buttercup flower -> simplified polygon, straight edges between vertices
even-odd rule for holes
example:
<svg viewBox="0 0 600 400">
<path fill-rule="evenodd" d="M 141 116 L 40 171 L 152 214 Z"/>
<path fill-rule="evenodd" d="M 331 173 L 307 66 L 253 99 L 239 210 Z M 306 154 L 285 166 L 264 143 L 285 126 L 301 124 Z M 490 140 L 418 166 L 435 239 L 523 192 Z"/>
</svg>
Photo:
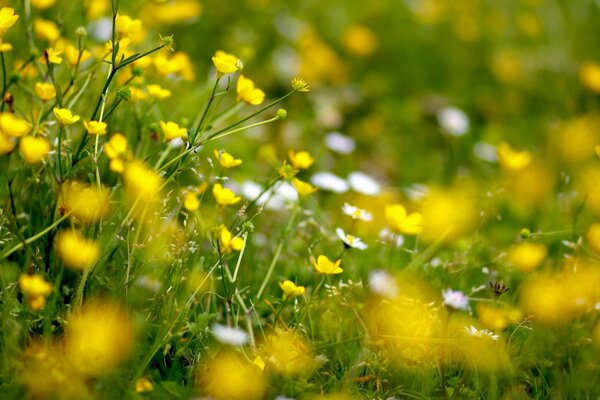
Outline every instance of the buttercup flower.
<svg viewBox="0 0 600 400">
<path fill-rule="evenodd" d="M 75 230 L 66 230 L 59 233 L 57 239 L 57 247 L 59 255 L 67 267 L 77 270 L 82 270 L 93 266 L 98 260 L 100 256 L 100 247 L 95 241 L 85 238 L 81 233 Z"/>
<path fill-rule="evenodd" d="M 221 151 L 215 150 L 214 153 L 221 166 L 222 167 L 226 169 L 231 168 L 238 166 L 243 163 L 241 159 L 236 159 L 230 154 L 224 151 Z"/>
<path fill-rule="evenodd" d="M 44 83 L 38 82 L 35 86 L 35 91 L 39 98 L 44 102 L 48 101 L 56 96 L 56 91 L 53 84 L 48 83 Z"/>
<path fill-rule="evenodd" d="M 318 273 L 327 274 L 338 274 L 343 272 L 343 270 L 340 266 L 341 262 L 341 258 L 333 262 L 324 255 L 320 255 L 316 260 L 312 259 L 312 264 Z"/>
<path fill-rule="evenodd" d="M 292 150 L 289 150 L 288 155 L 291 164 L 294 168 L 299 170 L 308 169 L 316 160 L 306 151 L 301 151 L 297 153 Z"/>
<path fill-rule="evenodd" d="M 72 113 L 69 109 L 63 108 L 56 108 L 56 106 L 53 110 L 55 116 L 58 121 L 61 125 L 71 125 L 80 120 L 79 116 Z"/>
<path fill-rule="evenodd" d="M 61 64 L 63 59 L 59 56 L 62 54 L 62 51 L 53 48 L 49 48 L 45 50 L 43 55 L 39 58 L 40 63 L 45 64 L 46 64 L 46 59 L 52 64 Z"/>
<path fill-rule="evenodd" d="M 218 205 L 223 206 L 231 205 L 235 204 L 241 200 L 241 197 L 235 195 L 233 191 L 227 188 L 223 188 L 221 184 L 217 183 L 213 187 L 212 193 Z"/>
<path fill-rule="evenodd" d="M 256 88 L 253 81 L 240 75 L 238 79 L 236 88 L 237 94 L 237 101 L 243 101 L 248 104 L 253 105 L 259 105 L 264 102 L 265 94 L 261 89 Z"/>
<path fill-rule="evenodd" d="M 170 141 L 177 138 L 188 138 L 187 128 L 181 128 L 177 123 L 173 122 L 166 122 L 160 121 L 159 124 L 166 141 Z"/>
<path fill-rule="evenodd" d="M 106 133 L 107 124 L 105 122 L 97 121 L 84 121 L 83 123 L 86 129 L 88 134 L 95 135 L 105 135 Z"/>
<path fill-rule="evenodd" d="M 19 279 L 19 286 L 21 290 L 26 296 L 26 300 L 29 307 L 35 311 L 42 309 L 46 303 L 46 299 L 52 292 L 53 285 L 39 275 L 34 275 L 22 274 Z"/>
<path fill-rule="evenodd" d="M 300 197 L 304 197 L 313 193 L 317 191 L 318 189 L 310 184 L 300 180 L 296 178 L 293 178 L 291 182 L 294 187 L 297 191 Z"/>
<path fill-rule="evenodd" d="M 532 158 L 530 153 L 526 151 L 520 151 L 514 150 L 507 142 L 502 142 L 497 148 L 497 154 L 499 162 L 503 169 L 509 172 L 515 172 L 523 169 L 528 166 L 532 162 Z"/>
<path fill-rule="evenodd" d="M 39 162 L 43 160 L 50 150 L 50 145 L 46 139 L 40 137 L 26 136 L 20 140 L 19 151 L 21 155 L 26 162 L 30 164 L 34 164 Z"/>
<path fill-rule="evenodd" d="M 104 146 L 104 151 L 106 155 L 110 160 L 109 168 L 114 172 L 121 173 L 124 171 L 125 166 L 124 161 L 128 155 L 128 147 L 127 138 L 123 134 L 119 133 L 114 133 L 111 137 L 109 141 Z"/>
<path fill-rule="evenodd" d="M 183 206 L 189 211 L 193 211 L 197 210 L 200 206 L 200 202 L 196 193 L 192 192 L 189 192 L 185 194 Z"/>
<path fill-rule="evenodd" d="M 393 204 L 385 207 L 385 215 L 388 223 L 394 232 L 410 235 L 416 235 L 422 232 L 423 228 L 422 225 L 423 219 L 421 214 L 416 212 L 409 214 L 407 214 L 405 207 L 399 204 Z"/>
<path fill-rule="evenodd" d="M 0 37 L 4 35 L 16 22 L 20 16 L 14 14 L 14 9 L 10 7 L 3 7 L 0 11 Z"/>
<path fill-rule="evenodd" d="M 291 84 L 293 89 L 300 92 L 308 92 L 310 91 L 310 87 L 307 82 L 303 78 L 299 77 L 296 77 L 292 79 Z"/>
<path fill-rule="evenodd" d="M 233 251 L 239 251 L 243 249 L 245 245 L 244 240 L 240 237 L 232 237 L 231 233 L 225 226 L 221 226 L 219 232 L 218 241 L 219 239 L 219 248 L 222 253 L 225 254 L 231 253 Z"/>
<path fill-rule="evenodd" d="M 167 98 L 171 96 L 171 94 L 170 90 L 166 89 L 164 89 L 160 86 L 155 84 L 150 84 L 152 85 L 147 85 L 146 87 L 150 96 L 158 100 L 162 100 Z"/>
<path fill-rule="evenodd" d="M 215 54 L 212 59 L 217 71 L 217 76 L 219 77 L 238 71 L 240 63 L 239 59 L 235 56 L 224 52 L 219 50 Z"/>
<path fill-rule="evenodd" d="M 0 131 L 6 135 L 14 137 L 21 137 L 25 135 L 31 131 L 32 127 L 28 122 L 22 119 L 17 117 L 11 113 L 5 112 L 0 114 Z"/>
<path fill-rule="evenodd" d="M 289 280 L 286 280 L 282 282 L 279 282 L 279 285 L 284 295 L 284 299 L 287 298 L 292 298 L 300 296 L 304 294 L 305 292 L 305 287 L 303 286 L 298 286 L 293 282 Z"/>
</svg>

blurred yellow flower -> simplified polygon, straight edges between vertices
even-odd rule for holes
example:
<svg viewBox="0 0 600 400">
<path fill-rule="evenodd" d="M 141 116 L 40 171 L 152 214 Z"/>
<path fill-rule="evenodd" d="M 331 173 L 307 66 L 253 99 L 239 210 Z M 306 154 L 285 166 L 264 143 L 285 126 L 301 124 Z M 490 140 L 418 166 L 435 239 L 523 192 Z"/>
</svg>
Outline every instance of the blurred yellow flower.
<svg viewBox="0 0 600 400">
<path fill-rule="evenodd" d="M 43 55 L 39 58 L 39 62 L 43 64 L 46 64 L 46 59 L 52 64 L 61 64 L 63 59 L 59 56 L 62 54 L 62 51 L 54 49 L 55 48 L 49 48 L 45 50 Z"/>
<path fill-rule="evenodd" d="M 42 309 L 46 303 L 46 299 L 52 292 L 53 285 L 39 275 L 22 274 L 19 279 L 19 286 L 21 290 L 26 296 L 28 306 L 35 311 Z"/>
<path fill-rule="evenodd" d="M 116 30 L 118 34 L 129 37 L 138 35 L 142 30 L 142 21 L 139 19 L 134 19 L 127 15 L 121 14 L 117 14 L 116 21 Z"/>
<path fill-rule="evenodd" d="M 0 39 L 0 53 L 4 53 L 9 52 L 13 50 L 13 48 L 12 44 L 4 42 L 3 43 Z"/>
<path fill-rule="evenodd" d="M 37 82 L 35 86 L 35 91 L 39 98 L 44 102 L 48 101 L 56 96 L 56 91 L 54 85 L 50 83 L 45 83 Z"/>
<path fill-rule="evenodd" d="M 198 198 L 196 193 L 190 192 L 189 192 L 185 194 L 183 206 L 189 211 L 194 211 L 198 209 L 200 205 L 200 202 Z"/>
<path fill-rule="evenodd" d="M 502 168 L 508 172 L 512 172 L 519 171 L 523 169 L 528 166 L 531 162 L 532 158 L 530 153 L 526 151 L 520 151 L 514 150 L 507 142 L 503 142 L 498 145 L 497 150 L 498 159 Z"/>
<path fill-rule="evenodd" d="M 9 153 L 9 152 L 13 151 L 16 146 L 14 139 L 11 139 L 11 138 L 0 131 L 0 155 Z"/>
<path fill-rule="evenodd" d="M 59 232 L 57 239 L 57 250 L 60 257 L 67 267 L 77 270 L 83 270 L 94 266 L 100 257 L 100 247 L 96 241 L 85 238 L 79 231 L 72 229 Z"/>
<path fill-rule="evenodd" d="M 34 32 L 37 38 L 41 39 L 52 43 L 57 40 L 60 36 L 60 31 L 58 27 L 54 22 L 42 19 L 43 18 L 35 18 L 33 22 Z"/>
<path fill-rule="evenodd" d="M 213 187 L 212 193 L 218 205 L 223 206 L 232 205 L 238 203 L 241 199 L 241 197 L 235 195 L 233 191 L 227 188 L 223 188 L 221 184 L 217 183 Z"/>
<path fill-rule="evenodd" d="M 416 212 L 409 214 L 407 214 L 406 208 L 400 204 L 394 204 L 385 206 L 385 217 L 391 229 L 398 233 L 410 235 L 419 235 L 423 230 L 423 218 L 421 214 Z"/>
<path fill-rule="evenodd" d="M 80 117 L 79 116 L 72 113 L 69 109 L 65 108 L 59 108 L 55 107 L 53 110 L 55 116 L 58 122 L 62 125 L 71 125 L 78 121 L 79 121 Z"/>
<path fill-rule="evenodd" d="M 508 258 L 512 265 L 524 272 L 529 272 L 537 268 L 544 260 L 547 254 L 547 249 L 543 244 L 526 242 L 511 247 L 508 252 Z"/>
<path fill-rule="evenodd" d="M 518 323 L 523 317 L 522 312 L 518 309 L 507 306 L 488 305 L 483 303 L 479 303 L 476 308 L 478 318 L 483 326 L 494 331 L 503 331 L 511 324 Z"/>
<path fill-rule="evenodd" d="M 109 141 L 104 145 L 104 151 L 106 155 L 110 160 L 109 168 L 114 172 L 121 173 L 124 171 L 125 165 L 124 161 L 128 158 L 128 145 L 127 138 L 123 134 L 119 133 L 114 133 L 111 137 Z"/>
<path fill-rule="evenodd" d="M 19 150 L 20 154 L 25 161 L 30 164 L 34 164 L 39 162 L 43 160 L 51 149 L 49 142 L 45 139 L 40 137 L 26 136 L 20 139 Z"/>
<path fill-rule="evenodd" d="M 71 66 L 75 66 L 79 62 L 80 64 L 86 61 L 91 58 L 91 54 L 88 50 L 84 49 L 80 50 L 76 47 L 72 45 L 67 45 L 63 50 L 66 58 L 68 62 Z"/>
<path fill-rule="evenodd" d="M 148 378 L 144 377 L 140 378 L 136 381 L 135 389 L 137 393 L 145 393 L 150 392 L 154 390 L 154 387 L 152 383 Z"/>
<path fill-rule="evenodd" d="M 142 161 L 135 160 L 126 164 L 123 176 L 125 183 L 125 187 L 128 192 L 136 198 L 140 198 L 145 201 L 152 201 L 156 199 L 162 185 L 163 180 L 155 171 L 147 167 Z"/>
<path fill-rule="evenodd" d="M 286 280 L 282 282 L 279 282 L 279 285 L 282 291 L 283 291 L 284 299 L 288 298 L 292 298 L 296 297 L 301 296 L 305 293 L 305 287 L 303 286 L 298 286 L 293 282 L 289 280 Z"/>
<path fill-rule="evenodd" d="M 600 64 L 592 61 L 588 61 L 583 63 L 580 67 L 579 74 L 580 79 L 584 87 L 596 93 L 600 93 Z"/>
<path fill-rule="evenodd" d="M 70 212 L 70 215 L 84 222 L 93 222 L 98 221 L 106 216 L 110 208 L 109 204 L 110 196 L 110 191 L 106 188 L 93 185 L 84 184 L 76 181 L 67 182 L 62 185 L 59 197 L 59 204 L 61 209 L 65 212 Z"/>
<path fill-rule="evenodd" d="M 316 362 L 309 344 L 301 337 L 300 333 L 291 330 L 283 332 L 276 332 L 268 336 L 264 344 L 261 348 L 259 352 L 261 356 L 266 362 L 269 368 L 280 374 L 288 376 L 293 376 L 307 374 L 311 373 L 316 366 Z"/>
<path fill-rule="evenodd" d="M 347 27 L 343 34 L 342 41 L 345 48 L 351 53 L 358 56 L 367 56 L 373 53 L 376 49 L 378 45 L 377 37 L 367 27 L 358 25 Z"/>
<path fill-rule="evenodd" d="M 151 97 L 158 100 L 162 100 L 170 97 L 171 93 L 169 89 L 164 89 L 160 86 L 155 84 L 151 84 L 146 86 L 147 90 Z"/>
<path fill-rule="evenodd" d="M 97 121 L 83 121 L 83 123 L 86 129 L 88 134 L 93 135 L 105 135 L 106 133 L 107 125 L 105 122 Z"/>
<path fill-rule="evenodd" d="M 160 121 L 159 124 L 166 141 L 169 141 L 176 138 L 182 138 L 186 139 L 188 136 L 187 128 L 181 127 L 176 123 L 174 122 L 166 122 Z"/>
<path fill-rule="evenodd" d="M 238 166 L 243 163 L 241 159 L 236 159 L 230 154 L 224 151 L 220 151 L 216 150 L 214 152 L 215 156 L 222 168 L 229 169 L 227 168 L 232 168 Z"/>
<path fill-rule="evenodd" d="M 212 58 L 213 64 L 215 65 L 217 73 L 217 77 L 221 77 L 228 74 L 238 71 L 240 63 L 240 60 L 236 56 L 224 52 L 219 50 L 215 54 Z"/>
<path fill-rule="evenodd" d="M 307 169 L 314 164 L 315 160 L 308 151 L 302 151 L 296 152 L 292 150 L 288 150 L 288 156 L 292 166 L 296 169 L 300 170 Z"/>
<path fill-rule="evenodd" d="M 290 181 L 298 193 L 299 197 L 304 197 L 309 195 L 317 191 L 319 189 L 318 188 L 306 182 L 300 180 L 296 178 L 294 178 Z"/>
<path fill-rule="evenodd" d="M 14 9 L 9 7 L 3 7 L 0 11 L 0 38 L 15 24 L 19 17 L 19 15 L 14 15 Z"/>
<path fill-rule="evenodd" d="M 30 4 L 35 8 L 39 10 L 43 10 L 48 8 L 54 5 L 55 4 L 57 0 L 30 0 Z"/>
<path fill-rule="evenodd" d="M 25 135 L 31 131 L 32 127 L 28 122 L 22 119 L 17 117 L 13 114 L 8 112 L 0 113 L 0 131 L 6 135 L 14 137 L 21 137 Z"/>
<path fill-rule="evenodd" d="M 219 233 L 218 237 L 219 243 L 219 248 L 222 254 L 228 254 L 234 251 L 239 251 L 243 249 L 245 245 L 244 239 L 240 237 L 232 237 L 231 232 L 224 226 L 219 227 Z"/>
<path fill-rule="evenodd" d="M 586 234 L 586 238 L 590 248 L 596 253 L 600 255 L 600 223 L 594 223 L 589 226 Z"/>
<path fill-rule="evenodd" d="M 236 92 L 237 90 L 237 101 L 243 101 L 248 104 L 253 105 L 259 105 L 263 103 L 265 97 L 265 93 L 260 89 L 256 88 L 253 81 L 240 75 L 237 81 Z"/>
<path fill-rule="evenodd" d="M 338 274 L 343 272 L 343 270 L 340 266 L 341 262 L 341 258 L 333 262 L 324 255 L 319 255 L 317 259 L 318 260 L 312 259 L 312 263 L 314 267 L 318 273 L 327 274 Z"/>
</svg>

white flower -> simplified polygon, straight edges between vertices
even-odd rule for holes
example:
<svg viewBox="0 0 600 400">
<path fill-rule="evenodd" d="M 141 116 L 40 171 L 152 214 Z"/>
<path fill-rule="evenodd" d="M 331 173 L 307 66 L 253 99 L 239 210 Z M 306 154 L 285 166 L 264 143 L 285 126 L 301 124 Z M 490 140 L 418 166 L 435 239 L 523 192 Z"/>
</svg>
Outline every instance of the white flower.
<svg viewBox="0 0 600 400">
<path fill-rule="evenodd" d="M 325 136 L 325 145 L 331 150 L 338 153 L 343 154 L 351 154 L 355 150 L 356 144 L 354 139 L 348 136 L 344 135 L 339 132 L 331 132 Z"/>
<path fill-rule="evenodd" d="M 465 327 L 465 332 L 471 336 L 479 338 L 488 337 L 496 342 L 498 339 L 500 337 L 487 329 L 478 330 L 477 328 L 472 325 L 469 327 Z"/>
<path fill-rule="evenodd" d="M 450 289 L 447 289 L 442 291 L 443 300 L 443 304 L 455 309 L 460 310 L 468 310 L 469 305 L 469 301 L 467 296 L 463 292 Z"/>
<path fill-rule="evenodd" d="M 369 221 L 373 220 L 372 214 L 363 209 L 353 206 L 347 203 L 345 203 L 342 208 L 342 212 L 346 215 L 350 216 L 354 220 Z"/>
<path fill-rule="evenodd" d="M 242 346 L 246 344 L 249 340 L 248 334 L 244 331 L 238 328 L 230 327 L 218 324 L 214 324 L 211 328 L 212 332 L 214 336 L 219 342 L 230 345 L 235 346 Z"/>
<path fill-rule="evenodd" d="M 359 193 L 366 195 L 373 196 L 378 195 L 381 191 L 381 186 L 376 180 L 369 176 L 361 172 L 352 172 L 348 177 L 348 181 L 352 189 Z"/>
<path fill-rule="evenodd" d="M 438 111 L 437 115 L 438 121 L 444 131 L 453 136 L 461 136 L 467 133 L 469 129 L 469 120 L 466 114 L 461 110 L 455 107 L 446 107 Z"/>
<path fill-rule="evenodd" d="M 387 228 L 385 228 L 380 231 L 378 236 L 380 240 L 386 243 L 394 244 L 397 247 L 401 247 L 404 243 L 404 238 L 402 235 L 394 233 Z"/>
<path fill-rule="evenodd" d="M 180 137 L 179 137 L 171 139 L 167 144 L 173 148 L 179 148 L 184 145 L 184 142 L 182 138 Z"/>
<path fill-rule="evenodd" d="M 349 187 L 348 183 L 345 180 L 334 174 L 329 172 L 318 172 L 311 177 L 311 183 L 319 188 L 323 190 L 330 191 L 336 193 L 343 193 L 348 191 Z"/>
<path fill-rule="evenodd" d="M 345 245 L 351 248 L 357 248 L 355 249 L 365 250 L 368 246 L 359 238 L 345 233 L 341 228 L 337 228 L 336 231 L 337 236 L 343 241 Z"/>
<path fill-rule="evenodd" d="M 279 210 L 283 208 L 288 204 L 294 203 L 298 198 L 297 192 L 292 185 L 287 182 L 282 182 L 278 183 L 272 188 L 263 193 L 263 188 L 258 184 L 252 181 L 246 181 L 242 183 L 240 191 L 243 196 L 248 199 L 256 202 L 257 205 L 266 207 L 268 209 L 275 210 Z"/>
<path fill-rule="evenodd" d="M 473 152 L 475 156 L 482 160 L 493 163 L 497 162 L 498 158 L 497 157 L 497 151 L 496 146 L 483 142 L 477 142 L 473 148 Z"/>
<path fill-rule="evenodd" d="M 369 274 L 369 286 L 372 291 L 376 294 L 387 298 L 392 299 L 396 297 L 399 291 L 399 289 L 393 276 L 392 276 L 387 272 L 383 270 L 372 270 Z"/>
</svg>

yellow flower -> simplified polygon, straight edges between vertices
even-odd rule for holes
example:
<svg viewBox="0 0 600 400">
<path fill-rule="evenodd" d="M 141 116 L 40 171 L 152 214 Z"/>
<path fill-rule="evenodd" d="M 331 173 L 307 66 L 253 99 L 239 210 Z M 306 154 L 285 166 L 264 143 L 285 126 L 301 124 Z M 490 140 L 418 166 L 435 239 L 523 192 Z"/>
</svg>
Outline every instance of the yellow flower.
<svg viewBox="0 0 600 400">
<path fill-rule="evenodd" d="M 228 169 L 228 168 L 232 168 L 238 166 L 242 163 L 242 159 L 236 159 L 230 154 L 224 151 L 219 151 L 215 150 L 214 153 L 221 166 L 222 167 Z"/>
<path fill-rule="evenodd" d="M 587 230 L 586 238 L 590 248 L 596 253 L 600 254 L 600 223 L 593 223 Z"/>
<path fill-rule="evenodd" d="M 84 121 L 83 123 L 88 133 L 88 134 L 95 135 L 105 135 L 106 133 L 107 124 L 105 122 L 95 121 Z"/>
<path fill-rule="evenodd" d="M 309 92 L 310 88 L 306 80 L 301 77 L 296 77 L 292 79 L 291 84 L 293 89 L 300 92 Z"/>
<path fill-rule="evenodd" d="M 159 124 L 166 141 L 169 141 L 176 138 L 182 138 L 187 139 L 188 133 L 186 128 L 181 128 L 177 123 L 173 122 L 166 122 L 160 121 Z"/>
<path fill-rule="evenodd" d="M 35 86 L 35 91 L 39 98 L 44 102 L 48 101 L 56 96 L 56 91 L 53 85 L 49 83 L 45 83 L 37 82 Z"/>
<path fill-rule="evenodd" d="M 39 62 L 43 64 L 46 64 L 46 57 L 50 63 L 53 64 L 59 64 L 62 62 L 62 58 L 60 56 L 62 53 L 62 51 L 54 49 L 55 48 L 49 48 L 45 50 L 43 55 L 39 58 Z"/>
<path fill-rule="evenodd" d="M 70 212 L 71 216 L 85 222 L 94 222 L 99 220 L 106 216 L 109 211 L 109 207 L 110 193 L 108 189 L 94 185 L 89 185 L 74 181 L 62 184 L 60 193 L 59 202 L 61 208 L 66 212 Z"/>
<path fill-rule="evenodd" d="M 0 39 L 0 53 L 4 53 L 9 52 L 13 50 L 13 48 L 12 44 L 4 42 L 3 43 Z"/>
<path fill-rule="evenodd" d="M 213 64 L 215 65 L 217 72 L 217 77 L 221 77 L 227 74 L 233 73 L 239 70 L 240 60 L 236 56 L 229 54 L 219 50 L 215 54 L 212 58 Z"/>
<path fill-rule="evenodd" d="M 54 5 L 55 4 L 57 0 L 30 0 L 30 4 L 35 8 L 39 10 L 43 10 L 48 8 Z"/>
<path fill-rule="evenodd" d="M 530 153 L 526 151 L 520 151 L 514 150 L 507 142 L 503 142 L 497 146 L 497 151 L 498 159 L 503 169 L 509 172 L 515 172 L 523 169 L 528 166 L 532 162 L 532 158 Z"/>
<path fill-rule="evenodd" d="M 78 270 L 83 270 L 92 267 L 99 260 L 100 254 L 100 247 L 95 241 L 85 238 L 80 232 L 70 229 L 72 230 L 65 230 L 59 233 L 57 239 L 57 250 L 60 257 L 67 267 Z"/>
<path fill-rule="evenodd" d="M 324 255 L 320 255 L 316 261 L 312 258 L 312 263 L 314 267 L 318 273 L 327 274 L 338 274 L 343 272 L 343 268 L 340 268 L 341 260 L 340 258 L 334 262 L 330 260 Z"/>
<path fill-rule="evenodd" d="M 15 146 L 16 146 L 14 140 L 0 131 L 0 155 L 6 154 L 14 150 Z"/>
<path fill-rule="evenodd" d="M 300 170 L 307 169 L 315 162 L 315 159 L 311 156 L 309 152 L 305 151 L 301 151 L 297 153 L 292 150 L 288 150 L 288 156 L 293 167 Z"/>
<path fill-rule="evenodd" d="M 290 376 L 308 374 L 313 371 L 317 364 L 312 351 L 309 345 L 298 332 L 292 330 L 284 332 L 277 332 L 268 336 L 264 344 L 260 350 L 260 354 L 266 361 L 269 370 L 273 370 L 278 373 L 283 375 Z"/>
<path fill-rule="evenodd" d="M 357 25 L 349 27 L 345 30 L 342 38 L 345 48 L 351 53 L 358 56 L 367 56 L 374 52 L 378 45 L 377 37 L 366 27 Z"/>
<path fill-rule="evenodd" d="M 579 73 L 580 79 L 583 85 L 588 89 L 596 93 L 600 93 L 600 64 L 593 62 L 588 61 L 581 65 Z"/>
<path fill-rule="evenodd" d="M 106 155 L 110 160 L 109 168 L 114 172 L 121 173 L 124 171 L 125 166 L 124 161 L 128 156 L 128 145 L 127 138 L 123 134 L 119 133 L 114 133 L 111 137 L 109 141 L 104 146 L 104 151 Z"/>
<path fill-rule="evenodd" d="M 0 11 L 0 37 L 4 35 L 16 22 L 20 16 L 14 14 L 14 9 L 9 7 L 3 7 Z"/>
<path fill-rule="evenodd" d="M 25 136 L 20 140 L 19 151 L 22 157 L 26 162 L 30 164 L 34 164 L 39 162 L 43 160 L 50 150 L 50 144 L 46 139 L 37 137 L 29 136 Z"/>
<path fill-rule="evenodd" d="M 293 178 L 291 182 L 294 187 L 297 191 L 300 197 L 304 197 L 313 193 L 317 191 L 316 187 L 310 184 L 300 180 L 296 178 Z"/>
<path fill-rule="evenodd" d="M 423 218 L 421 214 L 416 212 L 409 214 L 407 214 L 405 207 L 399 204 L 393 204 L 385 207 L 385 217 L 392 230 L 398 233 L 410 235 L 416 235 L 422 232 L 423 228 L 422 224 L 423 222 Z"/>
<path fill-rule="evenodd" d="M 139 34 L 142 30 L 142 21 L 139 19 L 134 19 L 126 15 L 121 14 L 117 14 L 116 21 L 116 29 L 119 34 L 126 36 L 134 36 Z"/>
<path fill-rule="evenodd" d="M 164 89 L 160 86 L 155 84 L 150 84 L 152 85 L 147 85 L 146 87 L 151 97 L 156 98 L 154 99 L 160 100 L 165 99 L 171 96 L 171 94 L 170 90 L 166 89 Z"/>
<path fill-rule="evenodd" d="M 508 259 L 515 267 L 525 272 L 529 272 L 537 268 L 544 260 L 547 254 L 547 249 L 543 244 L 526 242 L 517 245 L 510 248 L 508 252 Z"/>
<path fill-rule="evenodd" d="M 35 18 L 33 22 L 34 30 L 36 37 L 42 40 L 45 40 L 49 42 L 53 42 L 57 40 L 60 36 L 60 32 L 58 26 L 54 22 L 42 19 L 43 18 Z"/>
<path fill-rule="evenodd" d="M 263 102 L 265 97 L 265 93 L 260 89 L 256 88 L 253 81 L 240 75 L 238 79 L 236 88 L 237 94 L 237 101 L 243 101 L 251 105 L 259 105 Z"/>
<path fill-rule="evenodd" d="M 139 101 L 144 100 L 148 98 L 148 94 L 143 90 L 135 87 L 130 87 L 131 96 L 131 100 L 135 101 Z"/>
<path fill-rule="evenodd" d="M 289 280 L 286 280 L 282 282 L 279 282 L 279 285 L 284 295 L 284 299 L 287 298 L 292 298 L 296 297 L 301 296 L 305 293 L 305 287 L 303 286 L 298 286 L 293 282 Z"/>
<path fill-rule="evenodd" d="M 192 192 L 188 192 L 185 196 L 183 206 L 189 211 L 194 211 L 198 209 L 200 205 L 200 202 L 198 198 L 196 193 Z"/>
<path fill-rule="evenodd" d="M 286 180 L 290 180 L 296 176 L 296 175 L 299 171 L 293 167 L 285 161 L 284 161 L 283 165 L 277 169 L 277 171 L 280 177 Z"/>
<path fill-rule="evenodd" d="M 53 110 L 55 116 L 58 121 L 61 125 L 71 125 L 78 121 L 79 121 L 80 117 L 79 116 L 72 113 L 69 109 L 63 108 L 59 108 L 55 107 Z"/>
<path fill-rule="evenodd" d="M 240 237 L 232 237 L 231 233 L 225 226 L 221 226 L 219 231 L 219 235 L 218 239 L 219 241 L 219 247 L 220 251 L 224 254 L 228 254 L 234 251 L 239 251 L 243 249 L 245 245 L 244 239 Z"/>
<path fill-rule="evenodd" d="M 223 206 L 231 205 L 235 204 L 241 200 L 241 197 L 235 195 L 233 191 L 227 188 L 223 188 L 221 184 L 217 183 L 213 187 L 212 193 L 218 205 Z"/>
<path fill-rule="evenodd" d="M 0 131 L 6 135 L 14 137 L 21 137 L 27 134 L 33 127 L 26 121 L 17 117 L 11 113 L 5 112 L 0 114 Z"/>
<path fill-rule="evenodd" d="M 160 191 L 163 182 L 161 177 L 156 172 L 149 168 L 142 162 L 135 160 L 129 163 L 125 166 L 125 170 L 123 176 L 127 191 L 137 197 L 141 198 L 146 201 L 153 201 Z"/>
<path fill-rule="evenodd" d="M 154 387 L 152 383 L 148 378 L 144 377 L 140 378 L 136 381 L 135 389 L 137 393 L 141 393 L 150 392 L 154 390 Z"/>
<path fill-rule="evenodd" d="M 27 303 L 30 308 L 35 311 L 42 309 L 46 303 L 46 299 L 52 292 L 52 284 L 48 282 L 42 277 L 38 275 L 34 275 L 22 274 L 19 279 L 19 286 L 21 290 L 27 297 Z"/>
<path fill-rule="evenodd" d="M 91 58 L 91 54 L 88 50 L 82 49 L 81 53 L 77 47 L 71 45 L 67 45 L 63 50 L 66 58 L 69 64 L 73 66 L 77 65 L 78 61 L 81 64 Z"/>
</svg>

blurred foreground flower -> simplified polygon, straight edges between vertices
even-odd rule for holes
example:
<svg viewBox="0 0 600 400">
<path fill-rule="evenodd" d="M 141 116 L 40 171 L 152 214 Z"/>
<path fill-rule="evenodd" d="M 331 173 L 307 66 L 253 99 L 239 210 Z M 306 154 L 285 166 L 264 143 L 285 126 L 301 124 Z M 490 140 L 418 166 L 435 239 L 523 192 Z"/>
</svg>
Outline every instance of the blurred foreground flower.
<svg viewBox="0 0 600 400">
<path fill-rule="evenodd" d="M 94 266 L 100 257 L 100 247 L 98 243 L 90 239 L 85 238 L 81 233 L 73 229 L 60 232 L 57 237 L 57 250 L 60 257 L 67 267 L 78 270 L 82 270 Z"/>
<path fill-rule="evenodd" d="M 48 282 L 42 277 L 39 275 L 33 275 L 23 274 L 19 279 L 19 286 L 21 290 L 26 296 L 26 301 L 29 307 L 34 311 L 42 309 L 46 303 L 46 299 L 52 292 L 52 284 Z"/>
</svg>

